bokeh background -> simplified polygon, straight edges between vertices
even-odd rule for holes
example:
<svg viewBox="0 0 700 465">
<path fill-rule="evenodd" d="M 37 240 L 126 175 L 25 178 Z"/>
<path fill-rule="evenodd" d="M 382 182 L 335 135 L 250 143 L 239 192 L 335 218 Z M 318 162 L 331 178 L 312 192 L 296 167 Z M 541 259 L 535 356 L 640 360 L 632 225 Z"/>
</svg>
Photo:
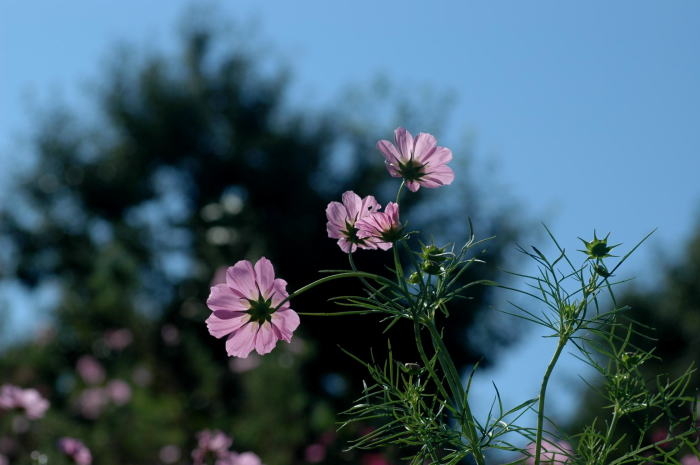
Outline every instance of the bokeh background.
<svg viewBox="0 0 700 465">
<path fill-rule="evenodd" d="M 344 442 L 362 431 L 334 432 L 338 415 L 360 391 L 363 371 L 340 351 L 339 345 L 365 357 L 386 347 L 378 321 L 304 318 L 295 342 L 262 359 L 228 360 L 221 342 L 208 336 L 204 324 L 208 287 L 219 269 L 240 259 L 268 256 L 293 290 L 318 276 L 317 270 L 346 267 L 345 257 L 325 234 L 325 205 L 348 189 L 389 201 L 398 184 L 386 174 L 374 143 L 400 126 L 433 133 L 455 153 L 455 185 L 410 197 L 406 217 L 438 242 L 463 241 L 471 217 L 480 236 L 493 235 L 485 265 L 471 276 L 508 280 L 501 270 L 528 271 L 530 265 L 518 256 L 516 244 L 548 245 L 540 223 L 546 223 L 569 251 L 580 247 L 577 237 L 591 238 L 594 229 L 629 247 L 655 227 L 657 231 L 622 272 L 636 279 L 623 290 L 636 318 L 656 328 L 662 362 L 648 370 L 679 372 L 700 358 L 700 241 L 698 214 L 700 159 L 700 5 L 696 2 L 434 2 L 236 2 L 5 1 L 0 13 L 0 382 L 38 388 L 52 403 L 44 420 L 18 425 L 4 418 L 0 452 L 21 464 L 29 450 L 50 450 L 59 435 L 83 437 L 100 464 L 189 463 L 196 431 L 216 427 L 233 436 L 235 449 L 255 451 L 267 465 L 314 463 L 399 463 L 397 451 L 343 452 Z M 495 382 L 505 403 L 514 405 L 534 396 L 552 346 L 541 333 L 498 312 L 509 308 L 504 292 L 480 288 L 472 300 L 453 309 L 446 338 L 465 370 L 480 361 L 471 396 L 476 411 L 484 416 L 493 397 Z M 550 404 L 553 417 L 563 426 L 580 424 L 597 406 L 580 379 L 590 371 L 570 355 L 555 373 Z M 301 312 L 333 309 L 326 299 L 342 288 L 329 286 L 294 303 Z M 410 361 L 412 355 L 399 326 L 390 332 L 398 358 Z M 129 394 L 122 403 L 104 396 L 113 381 L 127 383 Z M 377 253 L 360 253 L 362 267 L 381 269 L 386 258 Z"/>
</svg>

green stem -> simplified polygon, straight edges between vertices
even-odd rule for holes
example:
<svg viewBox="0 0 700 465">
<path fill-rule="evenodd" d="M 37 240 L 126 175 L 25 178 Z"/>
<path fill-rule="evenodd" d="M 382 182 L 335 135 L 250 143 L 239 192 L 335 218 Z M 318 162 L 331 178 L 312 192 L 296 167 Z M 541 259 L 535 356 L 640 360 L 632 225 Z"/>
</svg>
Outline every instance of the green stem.
<svg viewBox="0 0 700 465">
<path fill-rule="evenodd" d="M 542 449 L 543 424 L 544 422 L 544 411 L 546 391 L 549 379 L 561 353 L 568 340 L 567 338 L 561 337 L 559 341 L 557 348 L 548 366 L 544 375 L 540 390 L 538 408 L 537 432 L 536 441 L 535 465 L 539 465 Z"/>
<path fill-rule="evenodd" d="M 403 179 L 401 184 L 397 192 L 396 199 L 396 203 L 399 204 L 401 194 L 405 185 L 405 179 Z"/>
<path fill-rule="evenodd" d="M 414 322 L 414 333 L 416 345 L 420 356 L 429 373 L 431 377 L 435 383 L 437 388 L 446 400 L 449 396 L 444 387 L 443 383 L 437 374 L 434 370 L 431 361 L 427 355 L 423 345 L 421 336 L 420 331 L 420 325 L 416 322 Z"/>
<path fill-rule="evenodd" d="M 432 320 L 425 324 L 428 327 L 435 350 L 442 369 L 445 373 L 458 411 L 463 413 L 465 418 L 460 418 L 461 427 L 466 430 L 467 435 L 472 447 L 472 452 L 477 465 L 485 465 L 485 459 L 480 447 L 476 425 L 458 372 L 436 327 Z"/>
<path fill-rule="evenodd" d="M 351 272 L 345 272 L 332 275 L 321 278 L 298 289 L 284 299 L 275 307 L 275 311 L 279 309 L 284 303 L 313 288 L 319 285 L 336 279 L 349 278 L 364 278 L 385 280 L 386 279 L 372 273 L 357 271 L 353 271 Z"/>
</svg>

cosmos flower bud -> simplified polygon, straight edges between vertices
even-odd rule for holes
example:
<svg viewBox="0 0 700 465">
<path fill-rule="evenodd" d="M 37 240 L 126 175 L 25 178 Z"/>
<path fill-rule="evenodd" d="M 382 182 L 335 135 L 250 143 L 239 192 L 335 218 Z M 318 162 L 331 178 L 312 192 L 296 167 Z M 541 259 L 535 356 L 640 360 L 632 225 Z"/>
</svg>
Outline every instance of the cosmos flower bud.
<svg viewBox="0 0 700 465">
<path fill-rule="evenodd" d="M 426 273 L 433 275 L 437 275 L 444 272 L 444 268 L 442 264 L 448 257 L 444 249 L 431 244 L 422 248 L 421 257 L 423 261 L 421 268 Z"/>
<path fill-rule="evenodd" d="M 617 247 L 619 244 L 608 246 L 607 239 L 608 241 L 609 233 L 604 237 L 606 238 L 598 239 L 594 230 L 594 239 L 591 241 L 587 241 L 581 238 L 579 238 L 584 244 L 587 250 L 579 250 L 587 255 L 589 259 L 598 260 L 609 257 L 613 257 L 610 254 L 613 248 Z"/>
</svg>

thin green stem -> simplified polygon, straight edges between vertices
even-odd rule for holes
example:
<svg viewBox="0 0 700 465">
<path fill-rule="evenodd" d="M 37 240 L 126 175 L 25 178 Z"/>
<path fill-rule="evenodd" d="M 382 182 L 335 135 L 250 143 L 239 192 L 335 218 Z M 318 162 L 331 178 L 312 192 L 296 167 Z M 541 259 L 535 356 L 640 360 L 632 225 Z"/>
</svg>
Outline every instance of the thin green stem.
<svg viewBox="0 0 700 465">
<path fill-rule="evenodd" d="M 472 413 L 457 369 L 449 354 L 440 334 L 432 320 L 425 324 L 429 330 L 435 351 L 441 366 L 447 378 L 457 411 L 462 412 L 465 418 L 460 418 L 460 422 L 464 431 L 466 429 L 467 438 L 470 442 L 475 461 L 479 465 L 485 465 L 485 459 L 480 447 L 476 424 Z"/>
<path fill-rule="evenodd" d="M 420 356 L 425 366 L 440 392 L 445 398 L 450 398 L 444 387 L 442 382 L 439 377 L 435 371 L 429 358 L 426 353 L 425 349 L 422 342 L 422 338 L 420 332 L 420 325 L 416 322 L 414 322 L 414 333 L 416 345 Z"/>
<path fill-rule="evenodd" d="M 284 303 L 313 288 L 319 285 L 336 279 L 351 278 L 364 278 L 386 280 L 376 274 L 359 271 L 353 271 L 351 272 L 345 272 L 332 275 L 321 278 L 298 289 L 284 299 L 275 307 L 275 311 L 279 309 Z"/>
<path fill-rule="evenodd" d="M 542 449 L 542 438 L 543 434 L 544 412 L 546 392 L 549 379 L 565 345 L 569 339 L 561 336 L 556 350 L 548 366 L 544 375 L 540 390 L 538 408 L 537 430 L 536 443 L 535 464 L 539 465 Z"/>
<path fill-rule="evenodd" d="M 396 199 L 396 203 L 399 204 L 401 194 L 405 185 L 405 179 L 403 179 L 401 184 L 397 192 Z"/>
</svg>

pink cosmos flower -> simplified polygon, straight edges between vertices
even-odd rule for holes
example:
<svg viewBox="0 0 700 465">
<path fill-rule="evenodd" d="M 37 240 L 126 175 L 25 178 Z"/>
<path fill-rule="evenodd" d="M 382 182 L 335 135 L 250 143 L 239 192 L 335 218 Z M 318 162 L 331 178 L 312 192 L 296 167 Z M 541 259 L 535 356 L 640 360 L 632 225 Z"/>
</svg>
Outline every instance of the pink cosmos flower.
<svg viewBox="0 0 700 465">
<path fill-rule="evenodd" d="M 64 437 L 58 440 L 58 446 L 59 450 L 73 461 L 76 465 L 90 465 L 92 462 L 92 456 L 90 451 L 82 442 L 77 439 L 69 437 Z"/>
<path fill-rule="evenodd" d="M 261 459 L 255 453 L 251 452 L 245 452 L 237 455 L 235 461 L 235 465 L 262 465 Z"/>
<path fill-rule="evenodd" d="M 130 385 L 126 382 L 120 379 L 115 379 L 106 384 L 105 389 L 106 393 L 110 400 L 115 404 L 119 406 L 124 405 L 130 401 L 132 394 Z"/>
<path fill-rule="evenodd" d="M 76 370 L 83 380 L 88 384 L 99 384 L 103 382 L 105 378 L 105 370 L 96 358 L 90 355 L 84 355 L 79 358 L 76 364 Z"/>
<path fill-rule="evenodd" d="M 106 390 L 100 387 L 93 387 L 82 390 L 77 399 L 77 403 L 81 414 L 86 418 L 95 420 L 100 416 L 104 409 L 108 404 L 109 399 Z"/>
<path fill-rule="evenodd" d="M 392 243 L 402 237 L 402 227 L 399 221 L 399 207 L 397 203 L 389 202 L 386 207 L 384 212 L 377 212 L 370 215 L 366 216 L 356 223 L 357 231 L 357 236 L 373 246 L 385 250 L 392 248 Z"/>
<path fill-rule="evenodd" d="M 0 410 L 8 410 L 21 409 L 28 419 L 37 419 L 42 418 L 49 406 L 49 402 L 34 388 L 23 389 L 13 385 L 8 384 L 0 386 Z"/>
<path fill-rule="evenodd" d="M 700 458 L 693 454 L 687 454 L 681 458 L 681 464 L 684 465 L 700 465 Z"/>
<path fill-rule="evenodd" d="M 329 203 L 326 209 L 327 221 L 327 232 L 329 237 L 338 239 L 338 245 L 345 253 L 354 253 L 358 247 L 364 249 L 375 249 L 377 248 L 357 236 L 356 222 L 369 215 L 381 209 L 381 206 L 372 195 L 368 196 L 362 199 L 352 191 L 346 191 L 342 196 L 342 203 L 333 201 Z"/>
<path fill-rule="evenodd" d="M 227 335 L 226 348 L 229 356 L 246 357 L 255 349 L 260 356 L 271 352 L 279 339 L 290 342 L 293 332 L 300 323 L 299 316 L 290 308 L 286 288 L 287 282 L 275 277 L 274 268 L 268 259 L 261 257 L 254 266 L 248 260 L 242 260 L 227 269 L 226 284 L 219 284 L 212 287 L 207 303 L 213 313 L 205 320 L 210 334 L 219 339 Z"/>
<path fill-rule="evenodd" d="M 197 433 L 197 446 L 192 452 L 192 457 L 195 465 L 203 465 L 209 452 L 219 459 L 228 459 L 230 455 L 229 449 L 233 442 L 232 438 L 219 430 L 204 430 Z"/>
<path fill-rule="evenodd" d="M 394 131 L 396 146 L 387 140 L 381 140 L 377 142 L 377 147 L 384 155 L 387 168 L 392 177 L 401 177 L 405 179 L 407 188 L 415 193 L 421 186 L 428 188 L 434 188 L 451 184 L 454 178 L 453 170 L 446 165 L 452 158 L 452 153 L 450 149 L 438 146 L 435 137 L 427 133 L 420 133 L 414 138 L 406 129 L 399 127 Z"/>
<path fill-rule="evenodd" d="M 541 464 L 554 465 L 560 465 L 570 463 L 573 450 L 570 444 L 566 441 L 561 441 L 551 442 L 545 439 L 542 440 Z M 528 445 L 527 450 L 529 455 L 525 463 L 528 465 L 535 465 L 536 443 L 532 443 Z"/>
</svg>

